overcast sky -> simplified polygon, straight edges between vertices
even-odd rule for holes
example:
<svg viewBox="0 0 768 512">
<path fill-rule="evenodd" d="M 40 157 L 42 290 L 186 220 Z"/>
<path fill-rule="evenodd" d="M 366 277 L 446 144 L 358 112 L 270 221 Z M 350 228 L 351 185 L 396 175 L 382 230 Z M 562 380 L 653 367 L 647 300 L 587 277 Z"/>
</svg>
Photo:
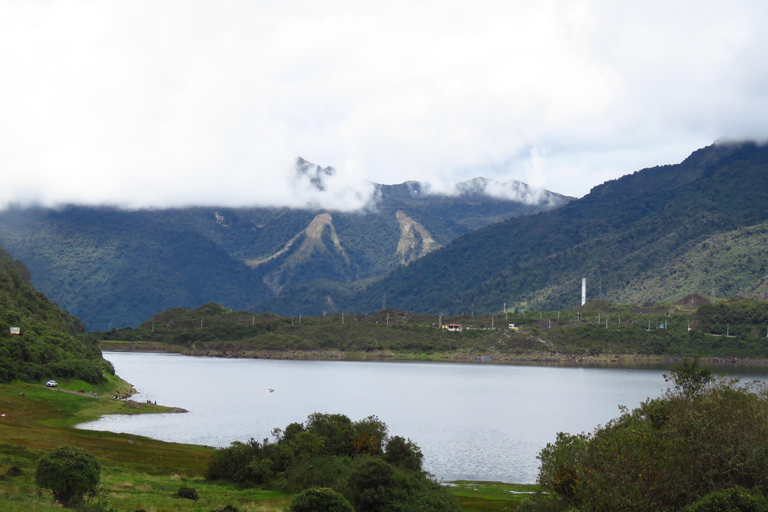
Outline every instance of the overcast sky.
<svg viewBox="0 0 768 512">
<path fill-rule="evenodd" d="M 648 166 L 679 162 L 692 152 L 721 138 L 768 138 L 768 3 L 764 1 L 581 1 L 577 0 L 305 1 L 66 1 L 0 0 L 0 207 L 12 202 L 119 204 L 124 206 L 233 205 L 300 205 L 310 200 L 327 207 L 350 208 L 368 199 L 367 181 L 392 184 L 414 179 L 431 183 L 436 191 L 480 175 L 502 181 L 515 179 L 568 195 L 581 196 L 600 183 Z M 339 170 L 319 196 L 293 178 L 292 166 L 297 156 Z"/>
</svg>

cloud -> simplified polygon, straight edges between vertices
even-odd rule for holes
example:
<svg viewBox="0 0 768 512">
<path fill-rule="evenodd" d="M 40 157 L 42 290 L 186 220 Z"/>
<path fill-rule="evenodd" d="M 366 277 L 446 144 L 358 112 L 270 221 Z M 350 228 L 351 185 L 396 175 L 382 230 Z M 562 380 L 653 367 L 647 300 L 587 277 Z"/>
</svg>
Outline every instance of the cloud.
<svg viewBox="0 0 768 512">
<path fill-rule="evenodd" d="M 761 24 L 768 16 L 768 4 L 758 1 L 715 2 L 649 1 L 638 5 L 594 0 L 526 2 L 481 1 L 356 3 L 341 0 L 272 2 L 257 1 L 199 2 L 50 2 L 30 0 L 0 3 L 0 165 L 3 171 L 0 205 L 13 201 L 108 203 L 133 207 L 196 204 L 298 206 L 305 203 L 348 209 L 366 200 L 372 192 L 368 182 L 395 183 L 412 180 L 432 183 L 437 191 L 480 175 L 502 182 L 515 179 L 578 197 L 600 182 L 649 166 L 681 161 L 691 152 L 720 138 L 768 138 L 768 67 L 763 56 L 768 37 Z M 339 170 L 321 195 L 297 185 L 292 174 L 297 156 Z"/>
</svg>

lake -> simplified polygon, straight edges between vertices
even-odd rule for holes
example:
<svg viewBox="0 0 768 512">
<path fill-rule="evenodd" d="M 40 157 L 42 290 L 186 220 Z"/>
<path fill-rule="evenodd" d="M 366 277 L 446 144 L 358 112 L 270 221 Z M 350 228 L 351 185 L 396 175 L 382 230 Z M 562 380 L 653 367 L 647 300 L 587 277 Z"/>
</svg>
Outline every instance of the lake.
<svg viewBox="0 0 768 512">
<path fill-rule="evenodd" d="M 468 479 L 534 484 L 538 468 L 537 453 L 560 432 L 587 432 L 619 415 L 619 404 L 633 408 L 649 397 L 659 397 L 667 387 L 660 369 L 631 369 L 402 362 L 296 361 L 189 357 L 176 354 L 105 352 L 104 357 L 113 363 L 118 374 L 138 389 L 135 400 L 185 408 L 189 413 L 130 416 L 110 416 L 78 426 L 89 429 L 131 433 L 166 441 L 222 447 L 234 441 L 269 438 L 271 429 L 302 421 L 313 412 L 346 414 L 354 421 L 375 414 L 388 425 L 390 434 L 410 438 L 423 449 L 425 469 L 444 480 Z"/>
</svg>

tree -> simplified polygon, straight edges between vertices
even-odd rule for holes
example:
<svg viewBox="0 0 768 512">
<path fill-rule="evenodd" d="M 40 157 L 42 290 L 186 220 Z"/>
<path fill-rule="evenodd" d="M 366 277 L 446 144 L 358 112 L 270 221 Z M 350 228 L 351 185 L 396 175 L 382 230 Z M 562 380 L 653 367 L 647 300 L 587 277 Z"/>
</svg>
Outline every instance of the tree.
<svg viewBox="0 0 768 512">
<path fill-rule="evenodd" d="M 400 436 L 393 436 L 386 445 L 386 451 L 384 455 L 385 461 L 389 463 L 407 470 L 417 472 L 422 470 L 422 463 L 423 455 L 419 447 L 409 439 L 407 440 Z"/>
<path fill-rule="evenodd" d="M 329 488 L 313 488 L 304 491 L 294 497 L 289 508 L 289 512 L 354 512 L 353 507 L 345 497 L 337 492 Z"/>
<path fill-rule="evenodd" d="M 357 510 L 361 512 L 376 512 L 389 510 L 392 503 L 396 502 L 395 498 L 398 493 L 396 477 L 393 467 L 384 461 L 376 457 L 363 457 L 357 460 L 349 480 L 349 484 L 352 494 L 352 498 Z"/>
<path fill-rule="evenodd" d="M 96 494 L 100 479 L 100 466 L 95 457 L 85 450 L 69 446 L 63 446 L 51 452 L 39 460 L 36 475 L 37 485 L 51 490 L 56 501 L 60 503 L 66 508 L 70 508 L 82 500 L 85 496 L 92 497 Z"/>
<path fill-rule="evenodd" d="M 672 366 L 671 369 L 671 374 L 665 374 L 664 377 L 667 382 L 672 381 L 677 391 L 688 397 L 698 394 L 706 385 L 713 381 L 712 371 L 707 367 L 701 365 L 698 358 L 691 360 L 684 358 L 683 362 Z"/>
<path fill-rule="evenodd" d="M 529 510 L 558 510 L 547 506 L 560 502 L 578 507 L 582 512 L 601 512 L 607 510 L 642 512 L 649 510 L 680 510 L 702 500 L 693 510 L 747 511 L 759 502 L 768 486 L 768 387 L 754 383 L 741 384 L 737 381 L 721 380 L 709 383 L 709 372 L 690 362 L 672 377 L 678 387 L 660 398 L 649 400 L 630 412 L 624 408 L 621 415 L 588 435 L 573 436 L 558 434 L 557 442 L 546 447 L 540 454 L 541 466 L 539 481 L 553 492 L 542 500 L 542 508 Z M 748 494 L 720 492 L 735 488 L 743 489 Z"/>
</svg>

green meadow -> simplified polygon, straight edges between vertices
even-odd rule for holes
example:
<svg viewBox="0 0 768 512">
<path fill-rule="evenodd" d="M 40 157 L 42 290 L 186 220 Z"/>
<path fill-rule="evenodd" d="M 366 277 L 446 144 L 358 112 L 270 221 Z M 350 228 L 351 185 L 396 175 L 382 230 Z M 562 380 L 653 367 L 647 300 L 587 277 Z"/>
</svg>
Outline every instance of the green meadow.
<svg viewBox="0 0 768 512">
<path fill-rule="evenodd" d="M 76 380 L 60 382 L 58 388 L 47 388 L 40 384 L 14 382 L 0 385 L 0 453 L 0 509 L 11 512 L 62 510 L 53 500 L 49 491 L 37 487 L 34 480 L 37 461 L 48 451 L 68 444 L 87 450 L 96 456 L 101 466 L 101 492 L 89 505 L 96 511 L 144 511 L 149 512 L 238 510 L 267 512 L 286 510 L 292 496 L 277 491 L 238 487 L 234 484 L 206 481 L 203 475 L 214 448 L 165 442 L 127 434 L 81 430 L 74 428 L 76 424 L 107 414 L 171 413 L 173 408 L 113 398 L 117 394 L 128 394 L 130 385 L 113 376 L 108 383 L 92 385 Z M 451 483 L 449 488 L 457 498 L 462 509 L 468 512 L 516 510 L 521 499 L 536 487 L 486 482 L 462 482 Z M 195 488 L 200 499 L 196 501 L 175 497 L 176 491 L 182 486 Z"/>
</svg>

